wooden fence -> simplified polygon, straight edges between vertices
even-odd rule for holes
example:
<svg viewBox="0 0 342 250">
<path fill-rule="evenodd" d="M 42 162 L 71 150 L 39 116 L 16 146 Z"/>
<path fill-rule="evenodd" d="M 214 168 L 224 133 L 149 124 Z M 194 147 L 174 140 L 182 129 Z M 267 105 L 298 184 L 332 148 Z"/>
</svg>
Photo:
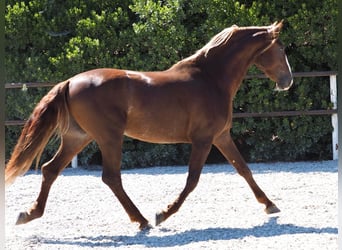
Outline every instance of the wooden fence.
<svg viewBox="0 0 342 250">
<path fill-rule="evenodd" d="M 245 118 L 258 117 L 262 118 L 271 117 L 299 116 L 326 115 L 331 115 L 332 127 L 333 125 L 332 139 L 333 159 L 338 159 L 338 129 L 337 106 L 337 79 L 336 81 L 337 71 L 325 71 L 323 72 L 301 72 L 293 73 L 294 78 L 305 77 L 330 77 L 330 100 L 333 104 L 333 109 L 308 110 L 294 111 L 284 111 L 262 112 L 258 113 L 254 112 L 244 113 L 234 113 L 232 118 Z M 6 89 L 22 88 L 47 87 L 51 87 L 55 85 L 55 83 L 33 83 L 8 83 L 4 85 Z M 23 120 L 5 120 L 5 126 L 19 126 L 24 124 L 26 122 Z M 249 75 L 245 77 L 245 79 L 262 78 L 267 78 L 267 76 L 261 74 L 259 75 Z M 75 158 L 72 163 L 72 167 L 77 167 L 77 158 Z"/>
</svg>

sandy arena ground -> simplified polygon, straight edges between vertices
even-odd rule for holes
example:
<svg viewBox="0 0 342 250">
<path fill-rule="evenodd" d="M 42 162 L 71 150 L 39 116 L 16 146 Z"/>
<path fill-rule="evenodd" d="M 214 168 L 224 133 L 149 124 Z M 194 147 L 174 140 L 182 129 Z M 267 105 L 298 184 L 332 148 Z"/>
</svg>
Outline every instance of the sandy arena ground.
<svg viewBox="0 0 342 250">
<path fill-rule="evenodd" d="M 26 250 L 82 249 L 155 249 L 263 249 L 330 250 L 337 249 L 338 222 L 337 217 L 337 161 L 314 162 L 250 164 L 256 180 L 271 200 L 283 211 L 275 216 L 267 216 L 263 211 L 264 207 L 257 202 L 247 184 L 230 165 L 207 165 L 204 169 L 197 187 L 177 213 L 159 226 L 155 227 L 148 231 L 140 232 L 137 224 L 130 223 L 128 216 L 109 189 L 101 180 L 101 170 L 66 169 L 52 187 L 44 216 L 25 225 L 14 226 L 18 213 L 29 208 L 38 195 L 41 179 L 41 174 L 31 171 L 24 176 L 18 178 L 14 184 L 6 189 L 6 249 Z M 154 213 L 164 208 L 175 199 L 184 186 L 187 174 L 187 166 L 178 167 L 158 167 L 122 171 L 124 188 L 146 218 L 154 225 Z"/>
</svg>

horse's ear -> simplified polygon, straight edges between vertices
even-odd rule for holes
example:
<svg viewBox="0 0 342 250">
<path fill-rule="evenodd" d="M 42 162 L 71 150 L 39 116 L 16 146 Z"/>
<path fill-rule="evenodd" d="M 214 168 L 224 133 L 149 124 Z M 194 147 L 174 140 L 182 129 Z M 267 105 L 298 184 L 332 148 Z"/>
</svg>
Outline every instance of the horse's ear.
<svg viewBox="0 0 342 250">
<path fill-rule="evenodd" d="M 271 36 L 272 40 L 277 39 L 279 36 L 279 34 L 283 26 L 283 20 L 279 21 L 281 22 L 277 22 L 273 23 L 268 30 L 268 32 Z"/>
<path fill-rule="evenodd" d="M 281 28 L 282 30 L 284 20 L 279 21 L 281 22 L 276 22 L 275 27 L 276 25 L 276 27 L 279 31 L 280 33 Z"/>
</svg>

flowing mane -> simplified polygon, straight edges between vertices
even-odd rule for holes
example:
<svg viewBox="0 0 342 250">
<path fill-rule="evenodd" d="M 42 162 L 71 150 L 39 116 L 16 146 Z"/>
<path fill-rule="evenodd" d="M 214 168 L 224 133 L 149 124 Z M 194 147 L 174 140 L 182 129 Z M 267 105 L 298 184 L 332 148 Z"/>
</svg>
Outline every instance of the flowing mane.
<svg viewBox="0 0 342 250">
<path fill-rule="evenodd" d="M 226 28 L 219 33 L 212 37 L 210 41 L 203 47 L 200 49 L 194 54 L 182 60 L 183 61 L 193 60 L 197 58 L 202 55 L 204 55 L 206 58 L 209 52 L 209 51 L 213 49 L 221 46 L 227 44 L 230 39 L 235 32 L 235 31 L 239 29 L 240 28 L 236 25 L 233 25 L 232 27 Z"/>
<path fill-rule="evenodd" d="M 232 25 L 231 27 L 227 28 L 226 28 L 211 38 L 211 40 L 194 54 L 180 61 L 181 62 L 189 61 L 198 59 L 203 56 L 207 57 L 210 51 L 216 48 L 226 45 L 230 42 L 231 42 L 233 37 L 236 37 L 233 35 L 236 35 L 238 31 L 244 31 L 248 30 L 252 31 L 258 30 L 262 32 L 275 26 L 277 23 L 272 24 L 274 25 L 268 26 L 258 26 L 240 27 L 236 25 Z M 278 36 L 280 32 L 274 32 L 274 36 Z"/>
<path fill-rule="evenodd" d="M 230 27 L 225 29 L 219 33 L 214 36 L 206 45 L 195 53 L 195 55 L 198 54 L 204 54 L 205 58 L 206 57 L 210 50 L 214 48 L 219 47 L 228 43 L 228 42 L 238 28 L 238 26 L 234 25 Z"/>
</svg>

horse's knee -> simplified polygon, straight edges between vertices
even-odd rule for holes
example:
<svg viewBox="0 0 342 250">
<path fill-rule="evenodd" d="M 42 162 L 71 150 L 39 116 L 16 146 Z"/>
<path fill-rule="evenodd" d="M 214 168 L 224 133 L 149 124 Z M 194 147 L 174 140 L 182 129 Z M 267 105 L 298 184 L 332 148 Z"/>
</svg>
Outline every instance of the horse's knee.
<svg viewBox="0 0 342 250">
<path fill-rule="evenodd" d="M 108 174 L 103 173 L 102 176 L 102 181 L 114 191 L 115 194 L 117 192 L 115 191 L 122 189 L 122 185 L 120 176 L 106 175 Z"/>
<path fill-rule="evenodd" d="M 102 182 L 106 184 L 107 186 L 111 186 L 112 185 L 112 181 L 111 178 L 103 174 L 102 175 Z"/>
<path fill-rule="evenodd" d="M 234 166 L 236 169 L 239 175 L 241 175 L 243 177 L 248 178 L 252 176 L 252 173 L 248 166 L 242 165 L 244 166 Z"/>
</svg>

